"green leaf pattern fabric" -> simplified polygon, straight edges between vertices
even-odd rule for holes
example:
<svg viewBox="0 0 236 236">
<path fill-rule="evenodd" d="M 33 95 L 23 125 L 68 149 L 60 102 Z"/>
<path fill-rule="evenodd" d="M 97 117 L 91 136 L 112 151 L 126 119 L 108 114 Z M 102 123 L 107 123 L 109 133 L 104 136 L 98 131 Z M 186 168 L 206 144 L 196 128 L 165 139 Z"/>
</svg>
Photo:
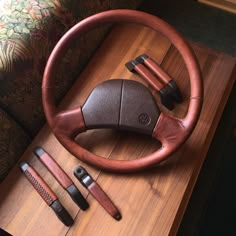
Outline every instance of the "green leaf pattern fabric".
<svg viewBox="0 0 236 236">
<path fill-rule="evenodd" d="M 22 129 L 29 136 L 34 137 L 45 122 L 41 98 L 41 87 L 43 72 L 49 55 L 55 45 L 65 32 L 78 22 L 86 17 L 99 12 L 111 9 L 122 8 L 136 8 L 142 0 L 34 0 L 0 0 L 0 109 L 2 108 Z M 100 43 L 108 31 L 108 27 L 101 27 L 83 36 L 74 43 L 69 50 L 58 67 L 58 71 L 55 80 L 55 98 L 58 103 L 69 89 Z M 12 155 L 8 157 L 15 161 L 21 152 L 16 152 L 20 145 L 16 145 Z M 3 133 L 1 132 L 0 137 L 2 148 L 8 147 L 7 141 L 2 138 Z M 1 171 L 1 164 L 6 157 L 0 151 L 0 175 L 6 171 Z M 17 135 L 11 138 L 13 143 L 21 143 L 22 141 Z M 5 118 L 2 122 L 6 122 Z"/>
<path fill-rule="evenodd" d="M 14 69 L 14 62 L 20 60 L 34 59 L 34 57 L 45 55 L 48 53 L 48 44 L 47 35 L 49 34 L 51 18 L 56 16 L 65 27 L 71 27 L 75 22 L 71 12 L 63 6 L 61 2 L 57 1 L 41 0 L 1 0 L 0 5 L 1 10 L 0 17 L 0 65 L 1 71 L 8 72 Z M 44 44 L 45 48 L 39 47 L 39 42 Z"/>
</svg>

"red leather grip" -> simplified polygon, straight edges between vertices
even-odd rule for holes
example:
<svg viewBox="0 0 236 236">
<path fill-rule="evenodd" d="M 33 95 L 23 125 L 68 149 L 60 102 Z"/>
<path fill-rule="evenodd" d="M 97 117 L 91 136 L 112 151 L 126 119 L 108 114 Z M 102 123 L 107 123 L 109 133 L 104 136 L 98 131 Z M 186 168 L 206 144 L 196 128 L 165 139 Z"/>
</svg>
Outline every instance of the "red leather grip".
<svg viewBox="0 0 236 236">
<path fill-rule="evenodd" d="M 163 87 L 164 85 L 156 79 L 154 75 L 141 64 L 137 64 L 139 65 L 136 65 L 134 69 L 135 69 L 135 71 L 143 77 L 152 87 L 158 91 L 160 91 Z"/>
<path fill-rule="evenodd" d="M 74 183 L 72 181 L 69 177 L 64 171 L 58 164 L 48 153 L 44 152 L 40 157 L 40 159 L 52 174 L 63 187 L 65 189 L 66 189 Z"/>
<path fill-rule="evenodd" d="M 121 218 L 121 215 L 118 209 L 117 208 L 107 195 L 95 181 L 88 186 L 89 193 L 90 192 L 93 196 L 103 207 L 112 217 L 118 220 L 122 219 Z"/>
<path fill-rule="evenodd" d="M 144 60 L 144 64 L 149 68 L 161 79 L 166 83 L 170 82 L 171 80 L 170 76 L 156 63 L 155 62 L 153 59 L 149 58 L 148 58 Z"/>
<path fill-rule="evenodd" d="M 53 132 L 57 138 L 66 149 L 81 160 L 87 163 L 106 170 L 117 172 L 127 172 L 136 171 L 156 165 L 168 157 L 182 145 L 191 134 L 199 118 L 203 100 L 203 86 L 200 67 L 192 50 L 188 44 L 175 29 L 162 20 L 152 15 L 142 12 L 131 10 L 122 10 L 102 12 L 89 17 L 80 22 L 73 27 L 62 37 L 53 50 L 46 65 L 42 84 L 42 95 L 44 110 L 48 123 Z M 73 138 L 76 133 L 85 131 L 85 126 L 82 113 L 80 108 L 76 108 L 68 111 L 59 111 L 55 103 L 53 93 L 54 78 L 57 71 L 58 65 L 68 49 L 80 36 L 97 27 L 107 23 L 121 23 L 124 22 L 141 24 L 161 33 L 169 39 L 181 54 L 184 60 L 185 64 L 190 76 L 190 97 L 188 110 L 184 118 L 180 120 L 165 116 L 165 115 L 160 116 L 153 132 L 153 137 L 158 138 L 165 144 L 155 152 L 145 157 L 134 160 L 123 161 L 106 159 L 91 153 L 75 142 Z M 163 124 L 168 125 L 168 120 L 171 120 L 171 125 L 175 128 L 173 134 L 168 127 L 168 136 L 164 132 L 165 127 L 159 127 Z M 160 84 L 155 87 L 161 88 Z M 180 135 L 176 131 L 181 131 Z"/>
<path fill-rule="evenodd" d="M 33 167 L 29 166 L 24 172 L 25 176 L 42 198 L 49 206 L 56 200 L 57 200 L 57 196 L 55 194 L 50 188 L 47 184 L 36 171 Z"/>
</svg>

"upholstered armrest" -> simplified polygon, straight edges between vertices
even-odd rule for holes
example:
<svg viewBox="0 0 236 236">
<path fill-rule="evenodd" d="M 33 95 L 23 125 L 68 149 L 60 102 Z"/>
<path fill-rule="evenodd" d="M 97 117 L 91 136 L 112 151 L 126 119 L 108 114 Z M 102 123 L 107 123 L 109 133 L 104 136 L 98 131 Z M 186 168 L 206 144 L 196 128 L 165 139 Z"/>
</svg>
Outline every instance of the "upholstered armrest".
<svg viewBox="0 0 236 236">
<path fill-rule="evenodd" d="M 46 58 L 54 45 L 66 30 L 67 30 L 76 23 L 79 19 L 78 15 L 76 15 L 62 2 L 74 2 L 69 0 L 68 1 L 38 0 L 1 0 L 0 4 L 0 71 L 3 73 L 11 72 L 13 70 L 21 70 L 22 63 L 25 62 L 34 61 L 36 66 L 41 60 Z"/>
</svg>

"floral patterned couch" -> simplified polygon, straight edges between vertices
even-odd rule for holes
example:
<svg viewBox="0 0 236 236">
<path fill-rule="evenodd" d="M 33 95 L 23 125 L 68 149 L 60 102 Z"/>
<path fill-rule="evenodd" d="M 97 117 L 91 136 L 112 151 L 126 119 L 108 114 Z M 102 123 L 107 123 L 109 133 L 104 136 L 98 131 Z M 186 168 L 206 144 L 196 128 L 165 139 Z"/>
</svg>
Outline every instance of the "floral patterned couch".
<svg viewBox="0 0 236 236">
<path fill-rule="evenodd" d="M 0 182 L 4 178 L 42 126 L 45 122 L 41 100 L 41 83 L 45 64 L 50 53 L 56 43 L 67 30 L 79 21 L 86 17 L 95 13 L 111 9 L 126 8 L 137 8 L 141 0 L 33 0 L 0 0 Z M 56 86 L 57 90 L 56 97 L 58 101 L 63 97 L 74 81 L 101 41 L 105 36 L 107 28 L 96 30 L 81 38 L 76 44 L 72 46 L 63 60 L 62 64 L 58 69 L 59 72 L 56 81 Z"/>
</svg>

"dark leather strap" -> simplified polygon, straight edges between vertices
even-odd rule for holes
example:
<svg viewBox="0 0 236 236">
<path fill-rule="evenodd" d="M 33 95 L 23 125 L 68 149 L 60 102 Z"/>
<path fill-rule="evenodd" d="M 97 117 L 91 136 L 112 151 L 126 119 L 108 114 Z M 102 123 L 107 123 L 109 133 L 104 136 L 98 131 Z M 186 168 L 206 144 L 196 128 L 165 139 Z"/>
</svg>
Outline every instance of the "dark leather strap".
<svg viewBox="0 0 236 236">
<path fill-rule="evenodd" d="M 0 228 L 0 235 L 3 236 L 14 236 L 10 234 L 4 230 L 5 229 Z"/>
<path fill-rule="evenodd" d="M 89 208 L 89 205 L 87 201 L 83 196 L 82 194 L 74 184 L 73 184 L 66 189 L 66 190 L 71 197 L 72 199 L 80 208 L 81 209 L 85 211 L 86 210 Z"/>
<path fill-rule="evenodd" d="M 84 187 L 88 189 L 88 190 L 92 195 L 101 205 L 113 218 L 117 220 L 121 220 L 121 215 L 118 209 L 111 200 L 108 196 L 97 183 L 88 173 L 83 167 L 79 166 L 74 170 L 74 174 L 76 177 Z"/>
</svg>

